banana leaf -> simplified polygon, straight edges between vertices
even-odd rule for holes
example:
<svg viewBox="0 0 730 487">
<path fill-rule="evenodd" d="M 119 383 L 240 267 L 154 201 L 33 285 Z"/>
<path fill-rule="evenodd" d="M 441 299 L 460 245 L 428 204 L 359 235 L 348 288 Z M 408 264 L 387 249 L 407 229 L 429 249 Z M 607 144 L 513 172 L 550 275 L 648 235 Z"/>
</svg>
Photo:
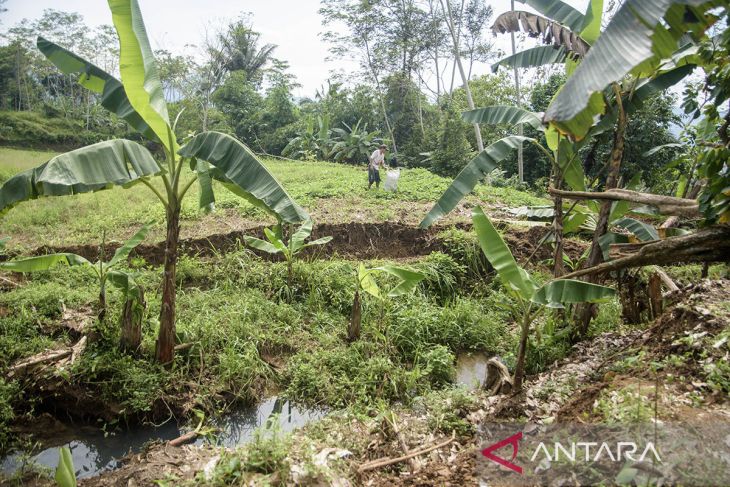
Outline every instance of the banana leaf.
<svg viewBox="0 0 730 487">
<path fill-rule="evenodd" d="M 264 228 L 264 233 L 266 237 L 273 246 L 277 248 L 278 251 L 286 253 L 289 250 L 285 243 L 282 241 L 282 237 L 280 233 L 275 231 L 268 228 Z"/>
<path fill-rule="evenodd" d="M 170 124 L 167 106 L 155 59 L 150 46 L 142 16 L 137 0 L 108 0 L 113 22 L 119 38 L 120 46 L 120 56 L 119 63 L 122 83 L 130 103 L 143 120 L 149 125 L 159 140 L 170 153 L 176 153 L 177 147 Z"/>
<path fill-rule="evenodd" d="M 491 68 L 494 73 L 498 72 L 500 66 L 523 68 L 539 67 L 550 64 L 560 64 L 564 63 L 567 57 L 567 50 L 563 47 L 556 47 L 552 45 L 542 45 L 535 47 L 526 49 L 513 55 L 507 56 L 493 64 Z"/>
<path fill-rule="evenodd" d="M 216 132 L 206 132 L 197 135 L 178 151 L 180 155 L 187 158 L 195 158 L 206 161 L 215 167 L 210 170 L 212 178 L 221 181 L 226 188 L 260 208 L 288 223 L 295 223 L 306 221 L 310 216 L 288 194 L 276 179 L 247 147 L 231 136 Z"/>
<path fill-rule="evenodd" d="M 534 142 L 534 139 L 520 136 L 508 136 L 493 143 L 481 152 L 461 171 L 420 224 L 420 228 L 426 228 L 432 225 L 435 221 L 448 213 L 487 176 L 490 172 L 496 168 L 498 163 L 505 159 L 511 152 L 527 141 Z"/>
<path fill-rule="evenodd" d="M 579 124 L 575 119 L 590 106 L 589 114 L 582 115 L 583 121 L 592 119 L 592 115 L 599 114 L 603 105 L 597 103 L 595 97 L 607 86 L 622 79 L 638 66 L 656 56 L 654 42 L 668 44 L 660 47 L 665 50 L 671 47 L 673 51 L 677 49 L 677 41 L 672 38 L 655 38 L 656 28 L 667 11 L 675 2 L 697 6 L 705 2 L 701 0 L 626 0 L 572 75 L 548 107 L 544 120 L 557 124 L 564 130 L 579 136 L 585 135 L 580 133 L 585 123 Z"/>
<path fill-rule="evenodd" d="M 380 290 L 372 275 L 371 271 L 365 268 L 364 264 L 360 263 L 358 270 L 358 276 L 359 284 L 363 291 L 377 298 L 381 298 Z"/>
<path fill-rule="evenodd" d="M 140 244 L 146 237 L 150 228 L 150 224 L 145 225 L 120 247 L 118 248 L 110 261 L 105 264 L 105 267 L 110 268 L 118 263 L 127 259 L 132 250 Z"/>
<path fill-rule="evenodd" d="M 604 261 L 608 262 L 610 260 L 609 252 L 611 244 L 624 243 L 628 243 L 629 241 L 628 236 L 620 234 L 613 232 L 607 232 L 599 238 L 599 245 L 601 249 Z"/>
<path fill-rule="evenodd" d="M 576 280 L 566 279 L 559 279 L 547 283 L 537 290 L 531 300 L 534 303 L 553 308 L 563 308 L 564 304 L 573 303 L 585 303 L 583 302 L 595 303 L 605 301 L 615 295 L 615 291 L 611 288 Z"/>
<path fill-rule="evenodd" d="M 573 7 L 559 0 L 517 0 L 528 5 L 547 18 L 552 19 L 576 32 L 580 32 L 586 22 L 585 16 L 579 11 Z"/>
<path fill-rule="evenodd" d="M 536 289 L 536 285 L 527 272 L 517 264 L 512 254 L 502 238 L 479 206 L 473 208 L 472 219 L 481 249 L 492 266 L 496 271 L 505 287 L 515 293 L 524 300 L 530 300 Z"/>
<path fill-rule="evenodd" d="M 594 44 L 600 34 L 601 23 L 603 12 L 603 0 L 590 0 L 584 20 L 584 22 L 580 34 L 581 38 L 590 44 Z"/>
<path fill-rule="evenodd" d="M 95 144 L 57 156 L 38 167 L 18 174 L 6 181 L 0 188 L 0 215 L 21 202 L 46 196 L 61 196 L 107 189 L 115 185 L 127 187 L 145 177 L 159 174 L 161 170 L 157 163 L 147 149 L 131 140 L 116 139 Z"/>
<path fill-rule="evenodd" d="M 134 109 L 131 105 L 121 82 L 95 65 L 75 54 L 40 36 L 37 39 L 37 47 L 59 70 L 66 74 L 75 74 L 79 76 L 78 82 L 83 86 L 93 92 L 101 95 L 100 102 L 103 107 L 126 121 L 133 128 L 149 139 L 153 140 L 157 138 L 155 133 L 151 128 Z"/>
<path fill-rule="evenodd" d="M 266 252 L 270 254 L 276 254 L 280 252 L 280 249 L 269 242 L 254 237 L 248 236 L 244 236 L 244 240 L 247 245 L 256 249 L 262 251 Z"/>
<path fill-rule="evenodd" d="M 625 217 L 611 223 L 615 226 L 627 230 L 637 237 L 640 241 L 645 242 L 650 241 L 659 240 L 659 236 L 657 231 L 653 226 L 632 218 Z"/>
<path fill-rule="evenodd" d="M 50 254 L 8 261 L 0 262 L 0 270 L 16 272 L 36 272 L 48 270 L 59 264 L 68 266 L 87 265 L 93 268 L 93 264 L 86 259 L 76 254 L 68 253 L 59 253 L 55 254 Z"/>
<path fill-rule="evenodd" d="M 215 197 L 212 185 L 212 178 L 210 172 L 210 168 L 208 163 L 203 161 L 197 161 L 195 158 L 191 159 L 191 164 L 194 164 L 194 169 L 197 174 L 197 180 L 199 187 L 199 208 L 203 210 L 206 214 L 210 212 L 215 208 Z"/>
<path fill-rule="evenodd" d="M 396 297 L 404 295 L 414 290 L 421 280 L 425 279 L 425 275 L 419 272 L 404 268 L 390 265 L 385 265 L 369 269 L 369 271 L 381 271 L 397 277 L 400 281 L 395 287 L 388 292 L 388 297 Z"/>
<path fill-rule="evenodd" d="M 106 276 L 107 281 L 120 290 L 123 294 L 126 300 L 130 300 L 140 304 L 143 300 L 143 292 L 141 286 L 136 281 L 133 275 L 130 273 L 117 270 L 112 270 L 107 273 Z"/>
<path fill-rule="evenodd" d="M 291 251 L 294 253 L 298 252 L 303 246 L 306 239 L 311 235 L 313 223 L 311 219 L 306 219 L 303 223 L 295 233 L 291 237 Z"/>
<path fill-rule="evenodd" d="M 528 125 L 539 131 L 545 131 L 543 126 L 540 114 L 535 113 L 515 106 L 489 106 L 491 107 L 480 108 L 473 110 L 462 112 L 462 119 L 467 122 L 471 123 L 488 124 L 509 124 L 511 125 L 524 124 Z"/>
</svg>

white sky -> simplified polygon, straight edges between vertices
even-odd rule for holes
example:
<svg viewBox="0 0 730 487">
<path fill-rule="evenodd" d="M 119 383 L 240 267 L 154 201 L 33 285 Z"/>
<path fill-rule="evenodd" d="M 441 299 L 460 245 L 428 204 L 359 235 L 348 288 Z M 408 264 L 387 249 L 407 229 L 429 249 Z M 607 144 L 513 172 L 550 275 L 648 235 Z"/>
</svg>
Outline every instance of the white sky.
<svg viewBox="0 0 730 487">
<path fill-rule="evenodd" d="M 312 96 L 317 89 L 324 84 L 332 70 L 351 71 L 358 66 L 352 61 L 324 61 L 328 54 L 328 45 L 320 40 L 318 35 L 323 29 L 318 11 L 320 0 L 252 0 L 239 2 L 227 0 L 139 0 L 150 40 L 154 49 L 163 48 L 176 53 L 183 53 L 185 44 L 195 44 L 201 41 L 207 24 L 224 24 L 245 12 L 251 12 L 254 29 L 262 33 L 262 42 L 278 44 L 275 56 L 290 63 L 291 70 L 302 87 L 295 92 L 295 96 Z M 2 14 L 1 31 L 26 18 L 30 19 L 39 18 L 45 8 L 81 13 L 88 25 L 111 24 L 111 15 L 105 0 L 8 0 L 5 7 L 9 10 Z M 496 16 L 510 8 L 510 0 L 485 0 L 492 6 Z M 509 35 L 496 37 L 498 48 L 509 50 Z M 474 67 L 473 77 L 490 72 L 487 64 Z M 572 5 L 583 11 L 588 0 L 566 0 Z M 516 9 L 531 10 L 516 1 Z"/>
</svg>

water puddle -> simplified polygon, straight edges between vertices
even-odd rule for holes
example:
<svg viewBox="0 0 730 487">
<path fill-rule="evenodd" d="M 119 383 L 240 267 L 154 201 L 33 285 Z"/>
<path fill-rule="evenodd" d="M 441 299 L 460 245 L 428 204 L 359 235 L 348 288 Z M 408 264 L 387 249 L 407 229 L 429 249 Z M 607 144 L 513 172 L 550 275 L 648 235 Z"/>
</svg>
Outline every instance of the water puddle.
<svg viewBox="0 0 730 487">
<path fill-rule="evenodd" d="M 457 384 L 464 385 L 471 389 L 477 389 L 483 386 L 486 377 L 487 367 L 487 363 L 490 357 L 480 351 L 473 353 L 463 353 L 458 355 L 456 367 L 457 371 L 456 380 Z"/>
<path fill-rule="evenodd" d="M 2 459 L 0 469 L 5 476 L 10 476 L 22 469 L 24 464 L 34 463 L 39 466 L 55 469 L 58 463 L 59 451 L 62 446 L 68 446 L 72 455 L 77 478 L 91 477 L 120 466 L 119 460 L 130 452 L 139 452 L 146 443 L 157 440 L 166 441 L 179 437 L 183 433 L 176 424 L 171 422 L 158 427 L 143 426 L 106 435 L 101 430 L 94 428 L 79 428 L 73 434 L 74 440 L 53 447 L 47 448 L 36 454 L 30 454 L 23 452 L 15 452 Z M 267 420 L 278 414 L 280 432 L 289 432 L 325 415 L 325 411 L 302 408 L 276 397 L 272 397 L 255 406 L 233 410 L 230 414 L 212 423 L 221 431 L 216 435 L 215 444 L 229 447 L 244 444 L 252 440 L 255 429 L 266 424 Z M 196 444 L 202 444 L 207 440 L 199 439 Z"/>
</svg>

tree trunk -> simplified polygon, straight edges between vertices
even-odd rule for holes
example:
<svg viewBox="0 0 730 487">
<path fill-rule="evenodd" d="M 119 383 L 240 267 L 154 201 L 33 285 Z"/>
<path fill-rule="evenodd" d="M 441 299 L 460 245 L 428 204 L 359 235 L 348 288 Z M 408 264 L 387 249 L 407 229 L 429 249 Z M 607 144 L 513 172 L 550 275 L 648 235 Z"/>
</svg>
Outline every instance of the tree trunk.
<svg viewBox="0 0 730 487">
<path fill-rule="evenodd" d="M 521 333 L 514 379 L 514 392 L 521 392 L 524 374 L 526 353 L 528 338 L 530 323 L 530 315 L 529 310 L 525 313 L 521 327 Z"/>
<path fill-rule="evenodd" d="M 175 329 L 176 270 L 177 256 L 179 237 L 179 230 L 180 208 L 178 202 L 170 202 L 170 207 L 167 211 L 167 232 L 165 248 L 164 273 L 162 287 L 162 300 L 159 320 L 160 324 L 159 333 L 156 348 L 156 357 L 159 362 L 165 364 L 170 363 L 174 357 Z"/>
<path fill-rule="evenodd" d="M 520 184 L 524 182 L 523 146 L 521 142 L 518 148 L 518 176 Z M 515 87 L 518 107 L 522 107 L 521 99 L 519 71 L 518 67 L 515 64 L 514 69 Z M 512 55 L 516 55 L 516 49 L 515 34 L 513 30 L 511 33 L 511 47 Z M 523 124 L 518 124 L 518 136 L 524 136 Z M 511 0 L 511 11 L 515 11 L 514 0 Z"/>
<path fill-rule="evenodd" d="M 556 279 L 565 273 L 563 258 L 563 201 L 561 196 L 554 196 L 554 214 L 553 229 L 555 241 L 555 246 L 553 260 L 553 275 Z M 560 169 L 557 165 L 554 169 L 555 179 L 555 186 L 559 188 L 562 184 L 562 177 Z"/>
<path fill-rule="evenodd" d="M 468 105 L 470 110 L 474 110 L 475 106 L 469 84 L 461 60 L 459 46 L 459 42 L 455 30 L 453 22 L 453 18 L 449 1 L 446 2 L 446 8 L 444 8 L 443 0 L 441 0 L 442 8 L 447 17 L 447 25 L 453 41 L 454 53 L 455 61 L 460 73 L 466 94 Z M 478 149 L 480 152 L 484 150 L 484 146 L 479 125 L 475 122 L 474 127 Z"/>
<path fill-rule="evenodd" d="M 362 312 L 360 298 L 359 290 L 356 290 L 354 297 L 351 313 L 351 318 L 348 329 L 348 340 L 351 342 L 359 339 L 361 332 L 361 316 Z"/>
<path fill-rule="evenodd" d="M 120 348 L 125 351 L 132 352 L 137 352 L 141 345 L 141 328 L 146 306 L 142 289 L 140 287 L 140 302 L 129 298 L 125 302 L 121 318 L 121 329 Z"/>
<path fill-rule="evenodd" d="M 612 151 L 610 157 L 607 177 L 604 190 L 608 191 L 617 188 L 620 174 L 620 167 L 624 152 L 625 134 L 627 119 L 622 103 L 622 96 L 618 87 L 614 83 L 614 89 L 618 111 L 618 118 Z M 612 203 L 609 199 L 602 201 L 589 255 L 585 267 L 589 268 L 600 264 L 603 259 L 602 250 L 600 246 L 600 238 L 607 232 Z M 581 339 L 586 336 L 590 322 L 596 313 L 595 304 L 584 304 L 579 309 L 579 324 L 578 335 Z M 587 281 L 591 283 L 598 283 L 601 279 L 596 275 L 590 275 Z"/>
</svg>

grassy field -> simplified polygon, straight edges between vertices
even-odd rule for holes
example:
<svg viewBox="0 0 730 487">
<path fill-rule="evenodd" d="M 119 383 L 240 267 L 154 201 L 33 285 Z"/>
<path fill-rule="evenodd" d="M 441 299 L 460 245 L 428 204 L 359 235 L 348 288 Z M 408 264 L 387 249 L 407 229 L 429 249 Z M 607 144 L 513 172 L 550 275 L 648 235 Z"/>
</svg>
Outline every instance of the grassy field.
<svg viewBox="0 0 730 487">
<path fill-rule="evenodd" d="M 363 167 L 321 162 L 287 161 L 268 159 L 265 164 L 295 199 L 309 211 L 316 223 L 374 222 L 395 221 L 417 225 L 451 181 L 421 169 L 402 169 L 398 193 L 367 190 L 367 174 Z M 11 236 L 8 248 L 22 251 L 45 245 L 57 246 L 99 242 L 104 231 L 108 239 L 119 241 L 132 234 L 143 222 L 154 221 L 155 225 L 148 241 L 163 240 L 164 215 L 161 205 L 147 188 L 141 185 L 125 190 L 117 188 L 92 194 L 39 200 L 23 203 L 6 214 L 2 221 L 2 236 Z M 197 208 L 197 188 L 193 188 L 184 200 L 182 238 L 200 237 L 216 233 L 224 233 L 272 222 L 264 213 L 219 186 L 216 190 L 217 210 L 205 216 Z M 465 205 L 483 204 L 495 210 L 508 207 L 547 203 L 544 199 L 510 188 L 481 185 L 474 196 L 467 198 Z M 38 165 L 52 157 L 53 153 L 0 148 L 0 183 L 19 171 Z M 461 208 L 452 213 L 446 221 L 467 221 L 470 213 Z"/>
</svg>

